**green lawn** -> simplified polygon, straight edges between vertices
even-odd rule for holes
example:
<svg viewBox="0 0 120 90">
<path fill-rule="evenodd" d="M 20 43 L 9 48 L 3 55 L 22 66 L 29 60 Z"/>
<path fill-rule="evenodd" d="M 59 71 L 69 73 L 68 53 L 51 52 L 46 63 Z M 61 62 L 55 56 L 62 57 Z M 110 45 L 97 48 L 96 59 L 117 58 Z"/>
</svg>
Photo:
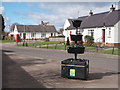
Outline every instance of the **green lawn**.
<svg viewBox="0 0 120 90">
<path fill-rule="evenodd" d="M 65 50 L 68 49 L 66 48 L 70 46 L 60 45 L 56 45 L 56 46 L 55 48 L 55 44 L 54 46 L 48 46 L 49 49 L 56 49 Z M 96 47 L 85 47 L 85 51 L 86 50 L 94 49 Z M 47 46 L 45 47 L 41 47 L 43 48 L 47 48 Z"/>
<path fill-rule="evenodd" d="M 113 51 L 112 47 L 111 49 L 100 51 L 99 52 L 99 53 L 112 54 Z M 113 54 L 116 55 L 120 55 L 120 48 L 116 48 L 115 47 L 114 52 Z"/>
<path fill-rule="evenodd" d="M 55 45 L 49 46 L 49 44 L 47 48 L 47 46 L 42 46 L 38 48 L 43 48 L 54 49 L 58 49 L 63 50 L 67 49 L 67 46 L 63 45 Z"/>
<path fill-rule="evenodd" d="M 33 45 L 32 44 L 36 45 L 40 45 L 41 43 L 41 45 L 46 44 L 54 44 L 65 43 L 64 41 L 50 41 L 46 42 L 41 42 L 29 43 L 29 45 Z"/>
<path fill-rule="evenodd" d="M 66 50 L 68 46 L 67 47 L 64 43 L 66 42 L 62 41 L 50 41 L 46 42 L 38 42 L 32 43 L 28 43 L 28 46 L 39 48 L 43 48 L 54 49 Z M 86 45 L 85 50 L 89 50 L 97 48 L 95 47 L 87 47 Z M 19 44 L 18 46 L 22 46 L 22 43 L 21 45 Z M 72 46 L 71 44 L 70 46 Z M 62 44 L 62 45 L 61 46 L 61 44 Z"/>
<path fill-rule="evenodd" d="M 68 46 L 67 47 L 64 43 L 66 42 L 62 41 L 50 41 L 46 42 L 38 42 L 32 43 L 28 43 L 28 46 L 32 47 L 41 48 L 55 49 L 66 50 Z M 86 52 L 96 52 L 95 48 L 96 50 L 96 47 L 90 47 L 86 46 L 85 49 L 86 50 L 88 51 Z M 113 51 L 112 47 L 111 49 L 99 51 L 99 53 L 112 54 L 112 49 Z M 120 55 L 120 48 L 118 49 L 119 48 L 115 48 L 114 51 L 114 55 Z M 18 46 L 22 46 L 22 42 L 21 45 L 19 44 Z M 119 54 L 118 52 L 119 50 Z M 62 44 L 62 45 L 61 46 L 61 44 Z"/>
<path fill-rule="evenodd" d="M 5 43 L 16 42 L 14 40 L 0 40 L 0 43 Z"/>
<path fill-rule="evenodd" d="M 86 45 L 85 50 L 95 49 L 97 47 L 91 47 L 93 46 L 89 47 L 87 46 Z"/>
</svg>

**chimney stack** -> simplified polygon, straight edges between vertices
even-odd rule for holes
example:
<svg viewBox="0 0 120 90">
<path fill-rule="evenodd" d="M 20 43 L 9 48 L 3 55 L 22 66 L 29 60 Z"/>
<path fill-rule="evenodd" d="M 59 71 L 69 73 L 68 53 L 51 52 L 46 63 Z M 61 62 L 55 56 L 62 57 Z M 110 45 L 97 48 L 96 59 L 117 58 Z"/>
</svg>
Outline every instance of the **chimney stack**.
<svg viewBox="0 0 120 90">
<path fill-rule="evenodd" d="M 115 6 L 114 8 L 112 3 L 112 7 L 110 9 L 111 12 L 115 10 Z"/>
<path fill-rule="evenodd" d="M 41 25 L 44 25 L 44 23 L 45 22 L 41 21 Z"/>
<path fill-rule="evenodd" d="M 92 16 L 93 14 L 92 10 L 90 10 L 89 15 Z"/>
</svg>

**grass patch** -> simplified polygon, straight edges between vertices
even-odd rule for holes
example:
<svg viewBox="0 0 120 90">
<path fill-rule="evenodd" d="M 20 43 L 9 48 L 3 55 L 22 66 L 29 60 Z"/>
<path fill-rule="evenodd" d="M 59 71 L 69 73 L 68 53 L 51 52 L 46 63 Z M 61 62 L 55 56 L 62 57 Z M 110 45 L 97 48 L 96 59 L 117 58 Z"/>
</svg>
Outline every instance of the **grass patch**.
<svg viewBox="0 0 120 90">
<path fill-rule="evenodd" d="M 96 49 L 96 47 L 87 47 L 86 45 L 85 50 Z"/>
<path fill-rule="evenodd" d="M 29 43 L 29 45 L 33 45 L 32 44 L 36 45 L 40 45 L 41 43 L 41 45 L 50 44 L 56 44 L 65 43 L 65 41 L 50 41 L 46 42 L 41 42 Z"/>
<path fill-rule="evenodd" d="M 66 50 L 67 48 L 67 46 L 63 45 L 51 45 L 53 46 L 48 46 L 48 49 L 53 49 Z M 42 46 L 39 48 L 47 48 L 47 46 Z"/>
<path fill-rule="evenodd" d="M 32 43 L 28 43 L 29 48 L 30 47 L 42 48 L 55 49 L 65 50 L 68 49 L 66 48 L 70 46 L 67 46 L 66 46 L 64 41 L 49 41 L 47 42 L 38 42 Z M 89 50 L 97 48 L 95 47 L 90 47 L 86 46 L 85 49 L 85 50 Z M 17 45 L 19 46 L 23 46 L 23 43 L 19 44 Z M 71 46 L 73 45 L 69 45 Z M 25 43 L 25 45 L 26 45 L 26 44 Z M 61 46 L 61 44 L 62 44 L 62 45 Z"/>
<path fill-rule="evenodd" d="M 7 43 L 16 42 L 14 40 L 0 40 L 0 43 Z"/>
<path fill-rule="evenodd" d="M 109 49 L 107 50 L 99 51 L 99 53 L 112 54 L 113 50 L 114 49 Z M 120 48 L 115 48 L 114 51 L 113 55 L 120 55 Z"/>
</svg>

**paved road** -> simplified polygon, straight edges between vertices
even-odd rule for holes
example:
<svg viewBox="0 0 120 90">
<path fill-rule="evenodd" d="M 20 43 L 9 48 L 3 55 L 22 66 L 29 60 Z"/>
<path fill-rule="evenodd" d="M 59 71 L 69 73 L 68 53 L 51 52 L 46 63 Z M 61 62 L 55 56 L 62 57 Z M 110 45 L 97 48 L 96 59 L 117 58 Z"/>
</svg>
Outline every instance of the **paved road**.
<svg viewBox="0 0 120 90">
<path fill-rule="evenodd" d="M 59 50 L 54 50 L 50 49 L 52 50 L 48 49 L 50 50 L 46 49 L 35 48 L 31 48 L 23 47 L 25 48 L 21 47 L 23 48 L 19 47 L 14 47 L 16 46 L 11 47 L 7 45 L 3 45 L 3 50 L 13 51 L 15 53 L 19 55 L 23 55 L 30 56 L 38 57 L 46 59 L 50 59 L 57 60 L 61 61 L 65 59 L 74 57 L 74 55 L 66 53 L 68 52 L 64 50 L 60 50 L 62 51 Z M 90 60 L 90 66 L 94 67 L 99 68 L 110 70 L 118 72 L 118 56 L 114 55 L 99 54 L 95 53 L 87 53 L 89 52 L 86 53 L 82 55 L 78 55 L 78 58 L 85 58 Z"/>
<path fill-rule="evenodd" d="M 7 71 L 6 74 L 10 71 L 12 71 L 11 73 L 12 77 L 15 76 L 12 74 L 16 73 L 20 74 L 21 71 L 24 74 L 20 78 L 24 77 L 24 75 L 29 77 L 28 78 L 25 77 L 26 81 L 24 82 L 27 82 L 27 78 L 28 82 L 33 81 L 36 83 L 36 86 L 34 86 L 34 83 L 31 87 L 44 87 L 44 86 L 48 88 L 89 88 L 117 88 L 118 86 L 118 73 L 117 75 L 118 69 L 118 56 L 114 55 L 108 55 L 92 53 L 86 53 L 77 57 L 82 58 L 86 58 L 90 60 L 90 75 L 88 79 L 88 81 L 70 80 L 61 78 L 60 75 L 60 61 L 61 61 L 69 57 L 73 57 L 75 55 L 68 54 L 66 51 L 62 50 L 58 50 L 35 48 L 21 47 L 17 47 L 12 45 L 4 44 L 2 48 L 6 55 L 7 55 L 11 62 L 8 61 L 8 65 L 7 66 L 10 64 L 14 68 L 17 70 L 13 71 L 12 70 L 12 68 L 8 70 L 4 70 Z M 20 79 L 16 78 L 14 78 L 15 82 L 12 83 L 14 83 Z M 12 82 L 11 81 L 11 79 L 9 78 L 8 81 Z M 6 61 L 7 62 L 5 59 L 5 58 L 2 59 Z M 23 84 L 19 84 L 17 85 L 21 85 Z M 7 87 L 9 86 L 5 86 L 3 87 Z M 12 63 L 13 61 L 14 65 Z M 23 87 L 25 87 L 24 84 Z M 5 82 L 5 77 L 4 80 Z M 6 66 L 5 64 L 4 66 Z M 17 83 L 19 83 L 18 81 Z M 13 87 L 15 87 L 14 85 Z M 19 78 L 19 75 L 18 76 Z"/>
<path fill-rule="evenodd" d="M 4 51 L 2 55 L 3 56 L 2 58 L 4 59 L 2 63 L 2 70 L 3 68 L 2 73 L 2 82 L 3 80 L 2 84 L 3 82 L 2 86 L 3 84 L 2 88 L 45 88 L 42 84 L 37 82 L 37 80 L 36 80 L 31 76 L 23 69 L 15 62 L 8 57 L 8 56 L 4 54 Z"/>
</svg>

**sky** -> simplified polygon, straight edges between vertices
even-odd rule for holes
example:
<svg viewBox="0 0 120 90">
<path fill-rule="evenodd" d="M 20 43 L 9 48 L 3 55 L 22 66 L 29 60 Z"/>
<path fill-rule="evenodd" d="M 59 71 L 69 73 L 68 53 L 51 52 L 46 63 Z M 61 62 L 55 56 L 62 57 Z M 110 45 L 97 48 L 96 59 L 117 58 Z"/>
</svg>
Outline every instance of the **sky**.
<svg viewBox="0 0 120 90">
<path fill-rule="evenodd" d="M 118 3 L 114 2 L 81 2 L 4 2 L 0 3 L 0 14 L 1 12 L 5 19 L 5 24 L 6 26 L 5 31 L 9 31 L 10 25 L 14 24 L 12 23 L 17 23 L 27 25 L 37 25 L 41 23 L 41 21 L 50 22 L 50 24 L 55 26 L 57 30 L 58 30 L 63 27 L 66 20 L 66 19 L 71 18 L 77 19 L 76 18 L 78 17 L 85 16 L 89 15 L 89 11 L 92 10 L 94 14 L 100 13 L 103 12 L 109 11 L 112 4 L 113 4 L 115 8 L 116 6 L 116 10 L 118 7 Z"/>
</svg>

